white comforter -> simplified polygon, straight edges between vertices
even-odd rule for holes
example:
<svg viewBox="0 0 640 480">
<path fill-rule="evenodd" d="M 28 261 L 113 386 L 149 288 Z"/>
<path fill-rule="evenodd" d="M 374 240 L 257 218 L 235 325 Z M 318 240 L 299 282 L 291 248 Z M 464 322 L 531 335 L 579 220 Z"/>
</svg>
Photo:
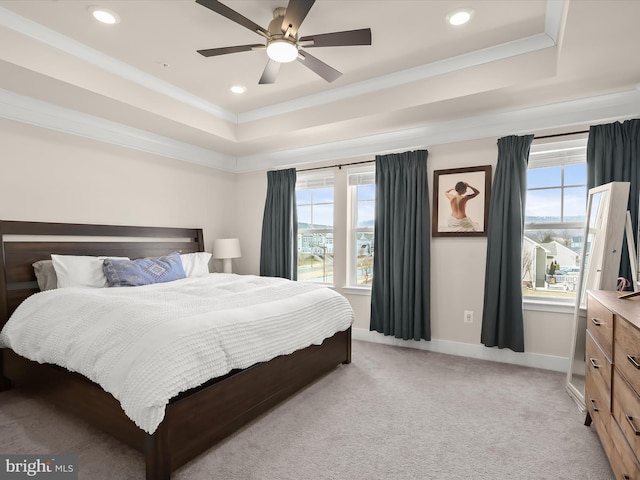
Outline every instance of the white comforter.
<svg viewBox="0 0 640 480">
<path fill-rule="evenodd" d="M 237 368 L 245 368 L 323 341 L 337 332 L 345 330 L 353 323 L 353 312 L 345 298 L 328 288 L 280 279 L 228 274 L 212 274 L 206 277 L 190 278 L 168 283 L 136 287 L 108 288 L 66 288 L 38 293 L 25 300 L 13 314 L 0 334 L 0 347 L 9 347 L 22 356 L 43 363 L 52 363 L 82 374 L 99 384 L 119 400 L 125 413 L 143 430 L 153 433 L 163 419 L 166 403 L 177 394 Z"/>
</svg>

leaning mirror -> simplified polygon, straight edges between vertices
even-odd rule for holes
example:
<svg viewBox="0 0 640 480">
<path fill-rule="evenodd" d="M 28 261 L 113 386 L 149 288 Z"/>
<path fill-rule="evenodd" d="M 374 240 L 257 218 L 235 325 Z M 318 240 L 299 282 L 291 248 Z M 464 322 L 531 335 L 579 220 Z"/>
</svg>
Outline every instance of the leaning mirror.
<svg viewBox="0 0 640 480">
<path fill-rule="evenodd" d="M 583 238 L 584 242 L 580 260 L 580 271 L 574 315 L 572 346 L 569 360 L 570 362 L 566 386 L 568 392 L 584 411 L 585 356 L 587 291 L 599 289 L 604 290 L 616 290 L 626 219 L 630 182 L 613 182 L 588 190 L 587 216 Z"/>
</svg>

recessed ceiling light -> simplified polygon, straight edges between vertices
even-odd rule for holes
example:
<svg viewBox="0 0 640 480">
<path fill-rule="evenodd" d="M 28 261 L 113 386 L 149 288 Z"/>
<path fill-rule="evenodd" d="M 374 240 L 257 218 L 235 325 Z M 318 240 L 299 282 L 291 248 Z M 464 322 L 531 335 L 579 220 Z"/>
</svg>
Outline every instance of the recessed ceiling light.
<svg viewBox="0 0 640 480">
<path fill-rule="evenodd" d="M 239 85 L 234 85 L 230 87 L 230 89 L 231 91 L 236 94 L 240 94 L 245 93 L 247 89 L 245 86 Z"/>
<path fill-rule="evenodd" d="M 120 20 L 119 16 L 115 12 L 99 7 L 95 6 L 91 6 L 89 9 L 91 13 L 94 18 L 102 23 L 111 25 L 119 22 Z"/>
<path fill-rule="evenodd" d="M 459 9 L 454 11 L 450 13 L 446 16 L 448 23 L 454 26 L 458 26 L 462 25 L 466 23 L 470 20 L 473 15 L 473 10 L 469 8 Z"/>
</svg>

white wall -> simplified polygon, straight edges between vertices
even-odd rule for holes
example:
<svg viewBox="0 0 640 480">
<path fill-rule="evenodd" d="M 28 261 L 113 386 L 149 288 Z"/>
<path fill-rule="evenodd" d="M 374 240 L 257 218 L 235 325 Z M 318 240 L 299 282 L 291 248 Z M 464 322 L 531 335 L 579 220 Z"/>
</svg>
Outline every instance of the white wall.
<svg viewBox="0 0 640 480">
<path fill-rule="evenodd" d="M 261 226 L 267 182 L 265 171 L 236 175 L 7 120 L 0 120 L 2 151 L 0 158 L 0 219 L 137 225 L 203 227 L 207 251 L 215 238 L 237 236 L 241 239 L 242 258 L 234 260 L 234 271 L 246 274 L 259 274 Z M 399 342 L 402 344 L 482 358 L 487 358 L 561 369 L 568 356 L 571 339 L 571 315 L 526 311 L 525 316 L 525 356 L 504 350 L 488 349 L 480 344 L 481 318 L 483 297 L 486 238 L 433 238 L 431 247 L 432 269 L 432 342 Z M 433 170 L 480 165 L 495 165 L 497 154 L 496 139 L 428 147 L 430 182 Z M 393 341 L 387 337 L 368 332 L 370 296 L 345 294 L 356 311 L 356 336 L 375 341 Z M 462 319 L 464 310 L 474 311 L 474 322 L 466 325 Z M 346 226 L 346 212 L 339 212 L 336 224 Z M 339 181 L 346 185 L 346 169 L 336 171 Z M 345 162 L 367 160 L 371 158 L 347 158 Z M 336 231 L 336 238 L 347 233 Z"/>
<path fill-rule="evenodd" d="M 503 350 L 485 348 L 480 342 L 486 253 L 486 237 L 437 237 L 431 239 L 431 314 L 432 342 L 397 341 L 369 331 L 370 296 L 349 294 L 338 288 L 350 301 L 356 314 L 354 335 L 359 338 L 465 355 L 563 370 L 567 368 L 572 337 L 572 315 L 546 312 L 525 311 L 525 355 Z M 267 184 L 265 171 L 238 175 L 236 195 L 239 222 L 237 231 L 242 243 L 243 257 L 236 265 L 240 273 L 257 274 L 259 270 L 259 254 L 262 218 Z M 496 138 L 428 147 L 429 189 L 433 194 L 433 170 L 486 165 L 491 165 L 494 173 L 497 156 Z M 346 233 L 338 231 L 346 224 L 346 212 L 336 212 L 336 239 Z M 336 183 L 344 185 L 347 168 L 334 170 Z M 474 313 L 474 323 L 463 323 L 463 313 L 467 309 Z M 344 163 L 372 159 L 359 157 L 344 159 Z"/>
<path fill-rule="evenodd" d="M 15 220 L 181 227 L 202 227 L 207 248 L 210 252 L 213 238 L 235 235 L 235 202 L 229 200 L 234 198 L 235 175 L 188 163 L 162 157 L 7 120 L 0 120 L 0 134 L 2 149 L 0 157 L 0 219 Z"/>
</svg>

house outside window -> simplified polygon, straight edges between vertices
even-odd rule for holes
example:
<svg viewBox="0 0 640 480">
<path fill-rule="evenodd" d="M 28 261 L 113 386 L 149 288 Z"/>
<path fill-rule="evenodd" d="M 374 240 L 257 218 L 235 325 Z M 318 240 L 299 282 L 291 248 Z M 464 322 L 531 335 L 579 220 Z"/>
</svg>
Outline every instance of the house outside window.
<svg viewBox="0 0 640 480">
<path fill-rule="evenodd" d="M 580 271 L 580 256 L 584 243 L 584 224 L 586 216 L 587 188 L 586 145 L 588 139 L 582 139 L 552 144 L 532 146 L 528 164 L 524 235 L 522 249 L 522 289 L 523 297 L 531 299 L 573 302 L 575 298 Z"/>
<path fill-rule="evenodd" d="M 374 166 L 349 170 L 348 180 L 351 210 L 350 234 L 349 239 L 350 244 L 349 257 L 349 285 L 360 287 L 371 287 L 373 276 L 375 205 L 375 171 Z"/>
<path fill-rule="evenodd" d="M 298 280 L 334 285 L 333 267 L 334 249 L 334 184 L 333 173 L 325 172 L 321 174 L 298 175 L 296 186 L 296 195 L 298 222 Z"/>
</svg>

